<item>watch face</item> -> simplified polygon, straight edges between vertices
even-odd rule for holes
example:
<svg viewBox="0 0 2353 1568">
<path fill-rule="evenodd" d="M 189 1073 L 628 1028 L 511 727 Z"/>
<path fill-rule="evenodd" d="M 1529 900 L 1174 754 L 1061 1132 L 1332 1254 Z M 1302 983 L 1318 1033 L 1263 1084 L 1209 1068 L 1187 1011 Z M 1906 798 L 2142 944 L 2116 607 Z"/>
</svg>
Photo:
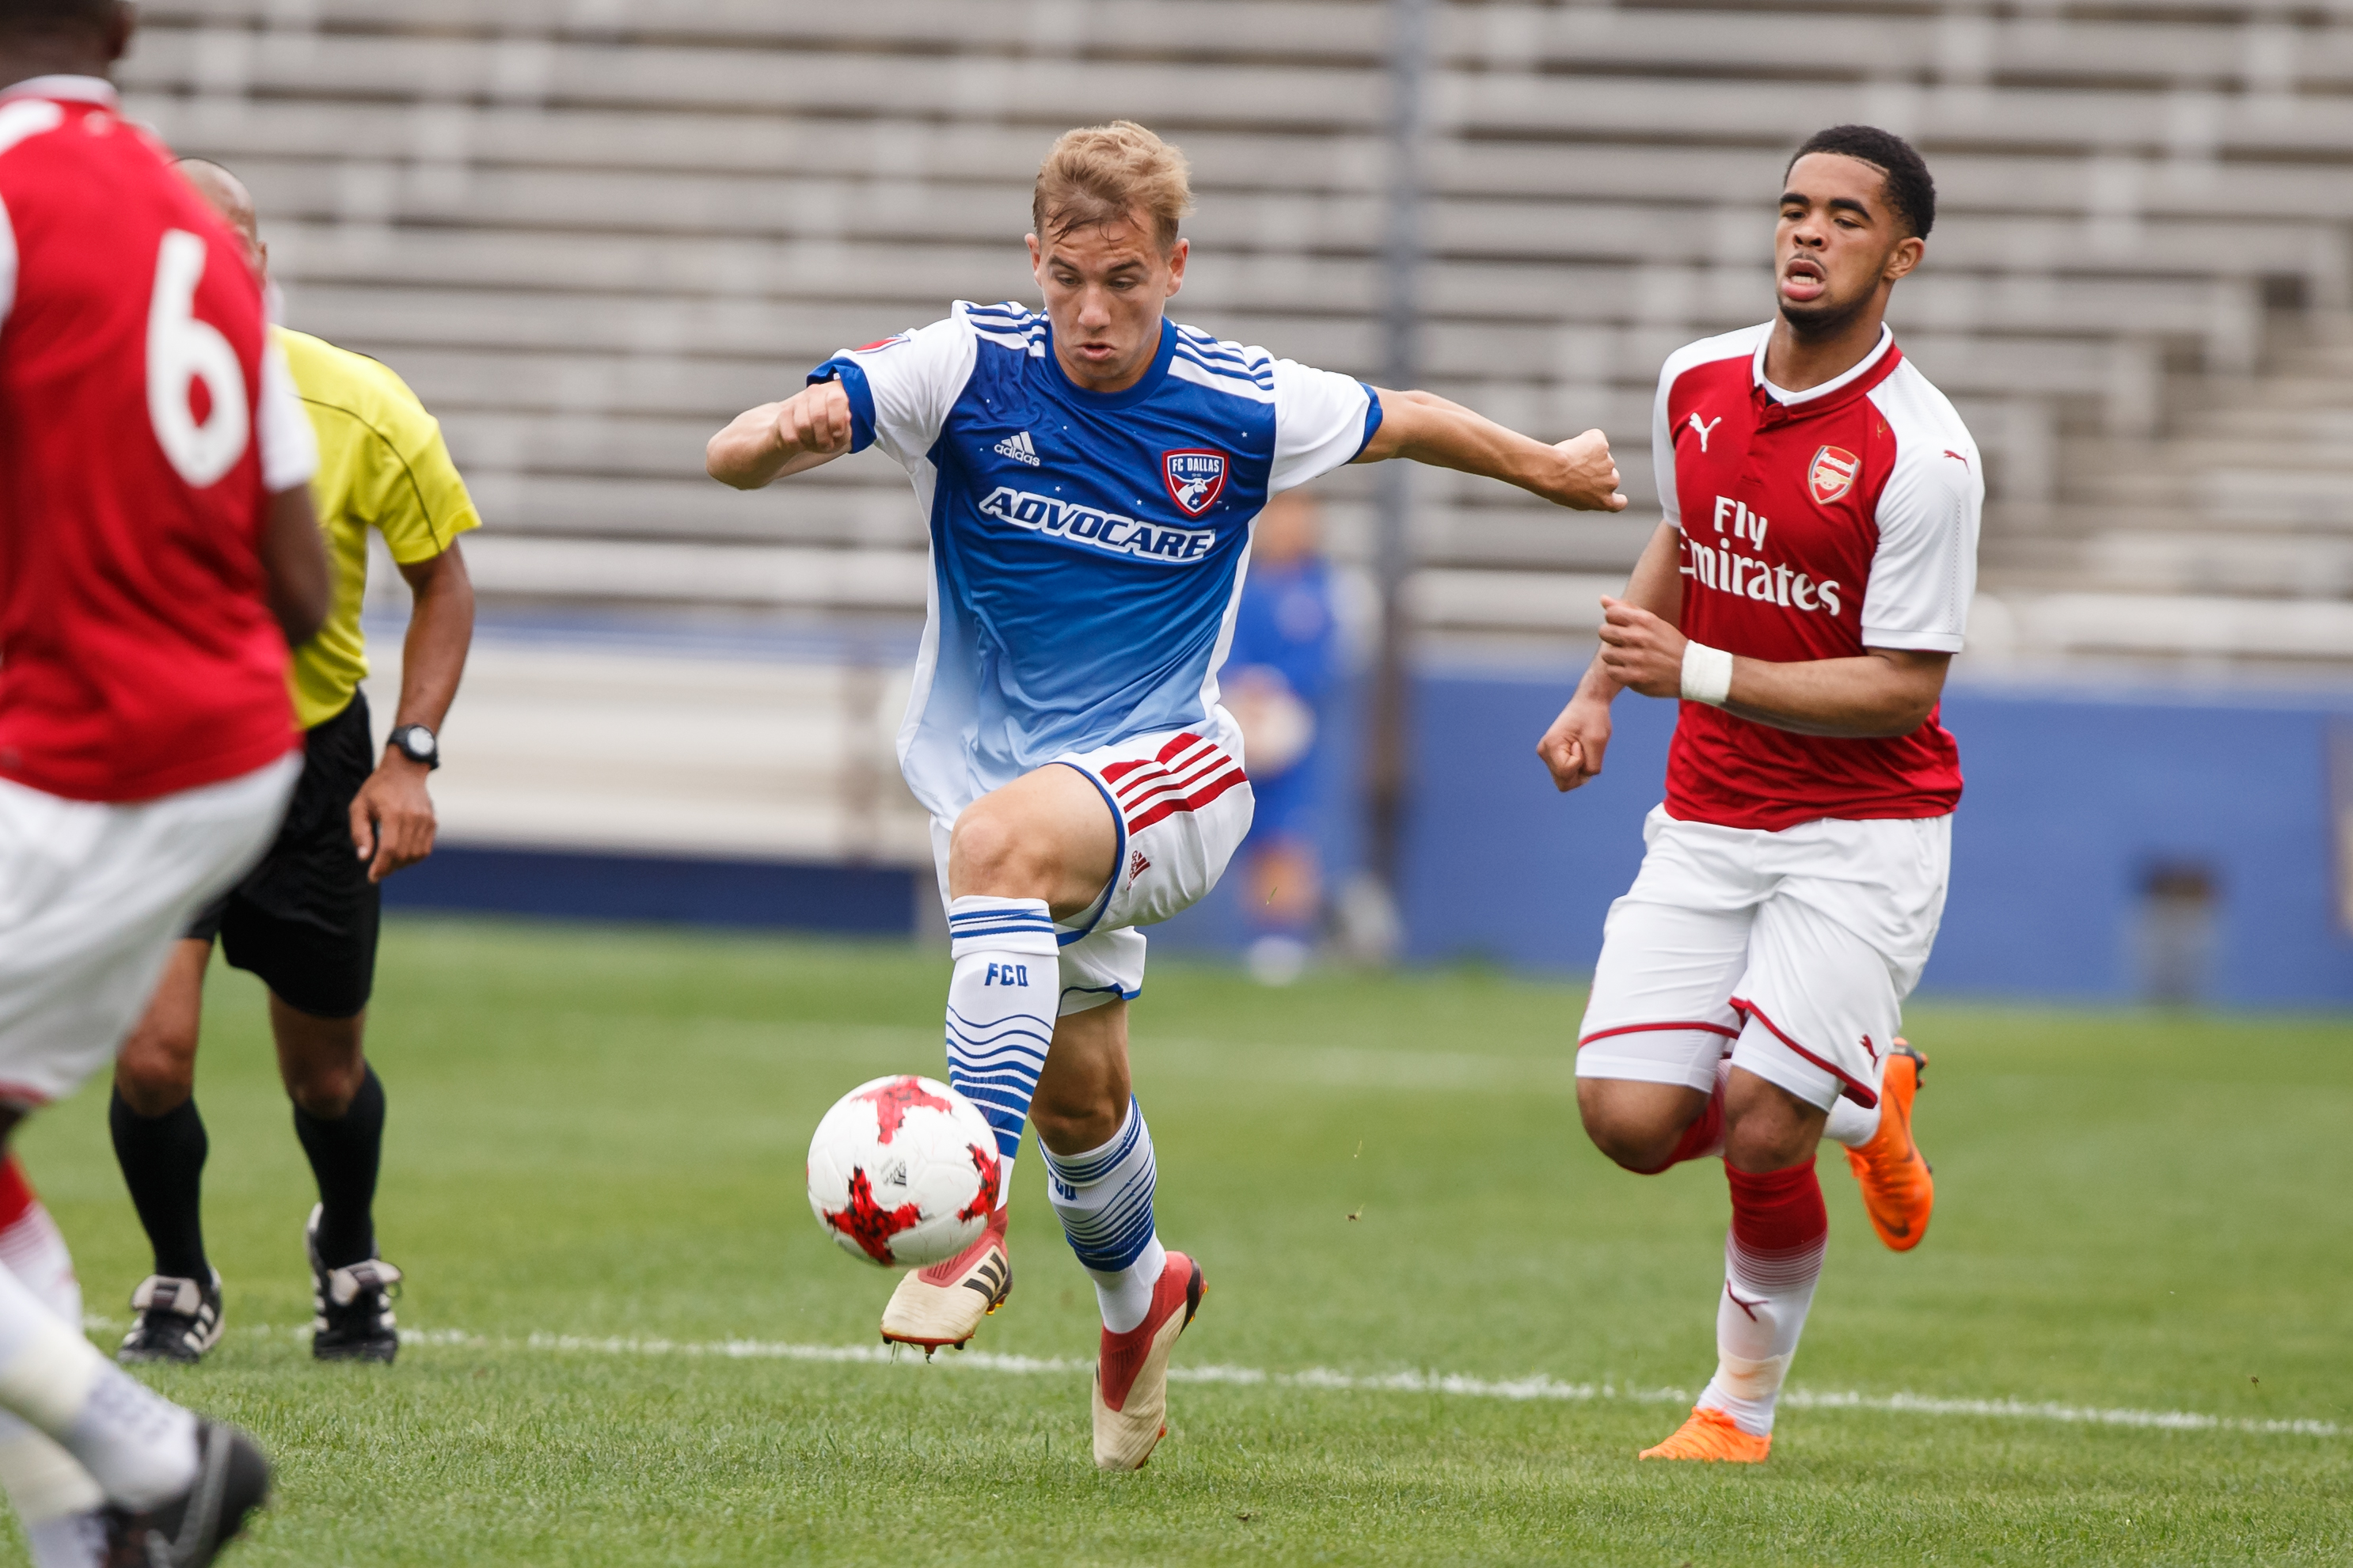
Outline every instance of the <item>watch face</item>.
<svg viewBox="0 0 2353 1568">
<path fill-rule="evenodd" d="M 403 731 L 400 738 L 401 749 L 420 759 L 432 757 L 438 752 L 438 742 L 432 732 L 420 726 L 411 726 Z"/>
</svg>

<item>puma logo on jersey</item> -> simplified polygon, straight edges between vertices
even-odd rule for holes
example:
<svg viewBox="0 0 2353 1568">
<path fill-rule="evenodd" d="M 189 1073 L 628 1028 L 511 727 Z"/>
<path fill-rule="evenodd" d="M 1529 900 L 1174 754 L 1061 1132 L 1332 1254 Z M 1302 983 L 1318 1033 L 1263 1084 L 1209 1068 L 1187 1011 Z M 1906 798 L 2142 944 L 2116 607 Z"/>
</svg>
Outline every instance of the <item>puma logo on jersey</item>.
<svg viewBox="0 0 2353 1568">
<path fill-rule="evenodd" d="M 997 453 L 1034 468 L 1039 466 L 1039 460 L 1029 432 L 1024 430 L 997 443 L 993 449 Z"/>
<path fill-rule="evenodd" d="M 1688 416 L 1688 423 L 1697 435 L 1704 453 L 1707 451 L 1709 438 L 1714 428 L 1722 422 L 1722 416 L 1704 424 L 1695 412 Z"/>
</svg>

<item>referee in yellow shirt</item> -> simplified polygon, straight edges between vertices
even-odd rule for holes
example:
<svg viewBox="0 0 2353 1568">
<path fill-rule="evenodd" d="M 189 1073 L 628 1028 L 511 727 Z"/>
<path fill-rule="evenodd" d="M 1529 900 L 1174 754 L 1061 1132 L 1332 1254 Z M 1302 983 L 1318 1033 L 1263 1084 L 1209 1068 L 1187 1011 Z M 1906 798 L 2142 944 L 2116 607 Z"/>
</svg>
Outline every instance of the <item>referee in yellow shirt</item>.
<svg viewBox="0 0 2353 1568">
<path fill-rule="evenodd" d="M 432 417 L 388 367 L 312 337 L 272 327 L 318 437 L 321 459 L 311 496 L 337 573 L 334 605 L 322 631 L 293 656 L 290 679 L 297 717 L 306 732 L 306 762 L 281 831 L 260 866 L 195 921 L 175 951 L 149 1010 L 120 1054 L 110 1121 L 119 1162 L 154 1253 L 154 1273 L 133 1292 L 134 1323 L 117 1354 L 121 1361 L 198 1361 L 223 1331 L 222 1282 L 204 1253 L 198 1192 L 208 1142 L 191 1094 L 205 974 L 216 936 L 229 963 L 265 981 L 280 1073 L 320 1194 L 304 1234 L 317 1304 L 312 1352 L 321 1360 L 393 1361 L 398 1342 L 388 1298 L 400 1271 L 378 1258 L 371 1217 L 385 1111 L 384 1088 L 363 1053 L 363 1023 L 374 979 L 381 879 L 429 855 L 436 827 L 426 776 L 438 763 L 438 731 L 459 685 L 473 629 L 473 593 L 457 540 L 480 521 Z M 379 761 L 360 683 L 368 672 L 361 624 L 370 527 L 376 529 L 415 595 L 396 725 Z M 267 269 L 251 199 L 238 180 L 214 163 L 188 160 L 181 171 L 244 239 L 257 270 Z"/>
</svg>

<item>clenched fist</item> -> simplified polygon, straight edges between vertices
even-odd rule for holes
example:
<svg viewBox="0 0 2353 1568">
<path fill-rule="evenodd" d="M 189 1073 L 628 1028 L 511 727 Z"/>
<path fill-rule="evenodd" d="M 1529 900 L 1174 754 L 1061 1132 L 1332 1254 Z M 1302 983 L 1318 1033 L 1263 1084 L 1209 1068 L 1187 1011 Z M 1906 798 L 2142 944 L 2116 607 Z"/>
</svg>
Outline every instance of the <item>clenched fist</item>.
<svg viewBox="0 0 2353 1568">
<path fill-rule="evenodd" d="M 1557 789 L 1566 794 L 1600 774 L 1612 731 L 1609 705 L 1606 698 L 1598 700 L 1580 690 L 1539 740 L 1537 753 L 1547 768 Z"/>
<path fill-rule="evenodd" d="M 809 385 L 778 406 L 775 423 L 778 440 L 786 458 L 805 455 L 835 456 L 849 450 L 852 438 L 852 418 L 848 391 L 838 380 Z"/>
<path fill-rule="evenodd" d="M 706 469 L 712 478 L 740 489 L 756 489 L 786 474 L 805 471 L 849 451 L 854 436 L 849 393 L 838 381 L 807 386 L 789 398 L 746 410 L 711 439 L 706 447 Z"/>
<path fill-rule="evenodd" d="M 1599 429 L 1590 429 L 1578 436 L 1556 444 L 1554 449 L 1563 459 L 1558 472 L 1540 492 L 1557 504 L 1577 510 L 1618 511 L 1626 509 L 1628 499 L 1620 489 L 1620 479 L 1605 434 Z"/>
<path fill-rule="evenodd" d="M 1679 698 L 1682 691 L 1682 666 L 1687 641 L 1679 628 L 1650 611 L 1626 601 L 1604 596 L 1605 616 L 1599 633 L 1599 668 L 1621 687 L 1652 698 Z"/>
</svg>

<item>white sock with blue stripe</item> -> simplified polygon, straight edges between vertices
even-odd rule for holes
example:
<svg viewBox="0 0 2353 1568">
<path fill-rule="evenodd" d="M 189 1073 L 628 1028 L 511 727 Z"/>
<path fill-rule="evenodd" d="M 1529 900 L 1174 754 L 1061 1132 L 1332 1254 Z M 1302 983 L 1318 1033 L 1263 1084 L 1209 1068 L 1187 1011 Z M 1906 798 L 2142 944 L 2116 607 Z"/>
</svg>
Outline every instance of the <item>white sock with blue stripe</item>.
<svg viewBox="0 0 2353 1568">
<path fill-rule="evenodd" d="M 945 1032 L 951 1085 L 980 1107 L 996 1133 L 1000 1161 L 999 1208 L 1009 1201 L 1012 1171 L 1034 1092 L 1050 1047 L 1060 994 L 1058 946 L 1047 904 L 1042 900 L 971 895 L 952 900 L 949 915 L 954 968 L 946 1007 Z"/>
<path fill-rule="evenodd" d="M 1134 1330 L 1147 1316 L 1167 1256 L 1156 1235 L 1153 1209 L 1156 1173 L 1152 1141 L 1139 1106 L 1132 1100 L 1125 1121 L 1113 1141 L 1097 1150 L 1064 1157 L 1040 1146 L 1050 1173 L 1049 1194 L 1075 1254 L 1095 1284 L 1104 1326 L 1114 1333 Z"/>
</svg>

